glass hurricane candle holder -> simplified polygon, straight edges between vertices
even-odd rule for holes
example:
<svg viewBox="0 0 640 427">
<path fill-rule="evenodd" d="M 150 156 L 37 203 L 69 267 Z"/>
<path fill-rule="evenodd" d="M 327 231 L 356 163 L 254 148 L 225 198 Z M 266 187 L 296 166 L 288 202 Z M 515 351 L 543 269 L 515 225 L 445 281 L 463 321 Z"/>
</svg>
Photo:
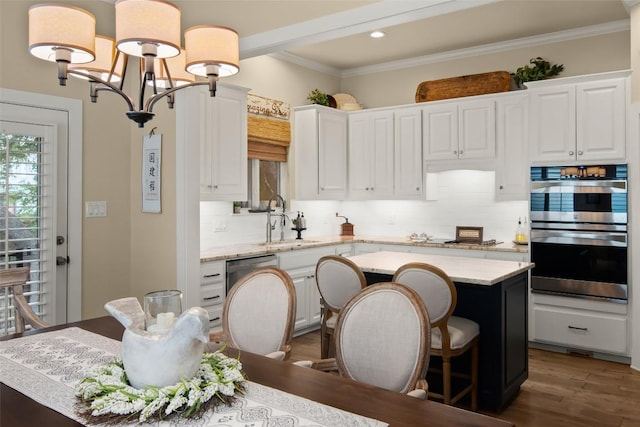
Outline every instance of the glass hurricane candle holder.
<svg viewBox="0 0 640 427">
<path fill-rule="evenodd" d="M 148 293 L 144 297 L 145 328 L 147 331 L 165 333 L 169 331 L 173 326 L 173 324 L 182 312 L 182 293 L 178 290 L 162 290 Z"/>
</svg>

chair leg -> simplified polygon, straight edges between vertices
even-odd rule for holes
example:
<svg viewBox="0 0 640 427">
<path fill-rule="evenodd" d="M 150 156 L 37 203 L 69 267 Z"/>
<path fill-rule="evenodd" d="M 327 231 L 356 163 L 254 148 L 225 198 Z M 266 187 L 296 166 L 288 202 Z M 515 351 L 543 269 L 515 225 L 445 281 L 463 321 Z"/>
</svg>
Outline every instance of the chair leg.
<svg viewBox="0 0 640 427">
<path fill-rule="evenodd" d="M 450 357 L 442 355 L 442 363 L 443 385 L 443 403 L 450 406 L 451 398 L 451 364 Z"/>
<path fill-rule="evenodd" d="M 321 359 L 327 359 L 328 357 L 331 337 L 324 321 L 321 325 Z"/>
<path fill-rule="evenodd" d="M 478 391 L 478 343 L 477 341 L 472 345 L 472 349 L 471 372 L 471 408 L 473 412 L 477 411 Z"/>
</svg>

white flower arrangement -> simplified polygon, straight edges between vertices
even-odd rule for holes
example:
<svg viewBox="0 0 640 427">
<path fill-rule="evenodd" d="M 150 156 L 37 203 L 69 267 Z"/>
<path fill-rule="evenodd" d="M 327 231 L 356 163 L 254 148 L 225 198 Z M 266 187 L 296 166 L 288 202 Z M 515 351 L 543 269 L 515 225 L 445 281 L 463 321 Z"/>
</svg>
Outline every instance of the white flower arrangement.
<svg viewBox="0 0 640 427">
<path fill-rule="evenodd" d="M 210 402 L 214 396 L 218 399 L 212 403 L 225 403 L 238 392 L 242 392 L 245 379 L 239 359 L 231 358 L 218 351 L 214 353 L 204 353 L 199 370 L 193 378 L 163 388 L 153 387 L 137 389 L 129 385 L 122 361 L 118 358 L 112 362 L 92 369 L 81 382 L 75 386 L 75 395 L 84 403 L 89 403 L 89 407 L 80 413 L 90 412 L 91 416 L 109 419 L 123 417 L 128 418 L 139 412 L 138 421 L 142 423 L 151 418 L 164 418 L 173 414 L 180 414 L 184 417 L 192 416 L 205 407 L 205 403 Z"/>
</svg>

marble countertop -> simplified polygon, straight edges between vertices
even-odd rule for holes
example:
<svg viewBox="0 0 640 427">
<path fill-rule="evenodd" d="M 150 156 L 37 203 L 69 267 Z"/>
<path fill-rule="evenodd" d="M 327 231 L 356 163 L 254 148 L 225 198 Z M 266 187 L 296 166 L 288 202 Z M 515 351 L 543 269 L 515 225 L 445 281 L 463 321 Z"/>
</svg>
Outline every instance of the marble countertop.
<svg viewBox="0 0 640 427">
<path fill-rule="evenodd" d="M 308 239 L 296 240 L 275 241 L 269 244 L 264 242 L 239 244 L 211 247 L 201 251 L 200 258 L 202 262 L 254 256 L 303 249 L 341 244 L 361 243 L 441 248 L 489 251 L 528 253 L 528 245 L 517 245 L 511 242 L 500 243 L 496 245 L 488 246 L 473 244 L 453 244 L 440 241 L 412 242 L 408 236 L 401 237 L 379 236 L 359 236 L 338 236 L 312 237 Z"/>
<path fill-rule="evenodd" d="M 435 265 L 444 271 L 455 282 L 467 283 L 483 285 L 492 285 L 522 273 L 534 267 L 534 263 L 485 259 L 479 258 L 396 252 L 381 251 L 348 257 L 353 261 L 365 272 L 393 275 L 400 266 L 410 262 L 421 262 Z"/>
</svg>

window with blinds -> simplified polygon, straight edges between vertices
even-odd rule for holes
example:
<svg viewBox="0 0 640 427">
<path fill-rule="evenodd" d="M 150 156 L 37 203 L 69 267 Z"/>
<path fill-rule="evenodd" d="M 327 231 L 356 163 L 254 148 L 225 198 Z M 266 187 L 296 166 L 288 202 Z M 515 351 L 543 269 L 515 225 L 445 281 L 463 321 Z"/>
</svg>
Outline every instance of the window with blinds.
<svg viewBox="0 0 640 427">
<path fill-rule="evenodd" d="M 41 281 L 41 269 L 44 253 L 43 249 L 45 245 L 41 237 L 43 228 L 46 223 L 45 216 L 51 209 L 51 185 L 43 175 L 51 165 L 50 150 L 44 150 L 45 141 L 41 136 L 12 134 L 0 132 L 0 269 L 30 266 L 30 278 L 23 290 L 27 300 L 37 314 L 44 316 L 46 297 Z M 14 311 L 13 298 L 9 291 L 0 289 L 0 335 L 12 333 L 14 329 Z"/>
</svg>

